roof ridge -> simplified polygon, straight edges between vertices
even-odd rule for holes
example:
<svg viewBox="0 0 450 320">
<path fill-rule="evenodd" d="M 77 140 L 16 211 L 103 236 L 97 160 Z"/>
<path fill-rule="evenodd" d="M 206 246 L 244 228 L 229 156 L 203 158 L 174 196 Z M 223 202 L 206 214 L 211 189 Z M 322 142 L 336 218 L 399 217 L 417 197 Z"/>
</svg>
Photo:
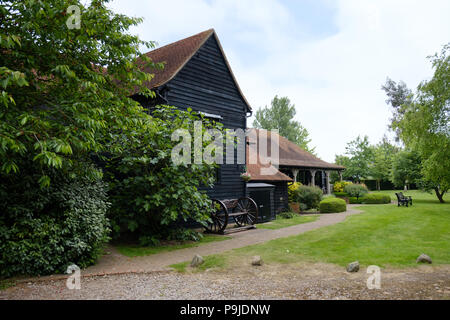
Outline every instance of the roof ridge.
<svg viewBox="0 0 450 320">
<path fill-rule="evenodd" d="M 302 153 L 306 155 L 307 153 L 307 155 L 312 158 L 307 160 L 317 162 L 319 162 L 315 164 L 319 166 L 320 168 L 320 164 L 328 166 L 338 167 L 343 168 L 343 167 L 334 163 L 331 163 L 321 159 L 310 152 L 302 148 L 295 143 L 291 141 L 278 133 L 276 134 L 283 139 L 279 139 L 285 141 L 284 143 L 278 142 L 280 149 L 282 144 L 291 148 L 296 149 L 295 151 Z M 256 129 L 255 127 L 255 130 L 265 130 L 268 132 L 272 133 L 272 132 L 266 129 Z M 288 157 L 287 158 L 283 158 L 283 159 L 288 160 L 295 160 Z M 303 159 L 302 159 L 301 161 L 308 161 Z M 280 160 L 281 158 L 281 152 L 280 154 Z M 315 166 L 312 163 L 311 166 Z"/>
<path fill-rule="evenodd" d="M 169 43 L 163 46 L 156 48 L 145 53 L 143 54 L 147 55 L 151 53 L 154 53 L 160 50 L 160 49 L 164 49 L 169 47 L 174 46 L 181 43 L 182 42 L 187 41 L 204 33 L 210 33 L 211 36 L 215 31 L 214 28 L 210 28 L 210 29 L 203 31 L 191 36 L 178 40 L 174 42 Z"/>
<path fill-rule="evenodd" d="M 164 63 L 164 68 L 160 70 L 148 70 L 148 72 L 154 74 L 153 79 L 147 83 L 148 88 L 151 89 L 158 87 L 167 83 L 173 79 L 195 55 L 210 38 L 214 36 L 215 40 L 226 65 L 237 89 L 249 112 L 252 110 L 251 106 L 246 99 L 234 75 L 221 44 L 214 27 L 202 32 L 155 49 L 144 54 L 154 62 L 160 62 Z"/>
</svg>

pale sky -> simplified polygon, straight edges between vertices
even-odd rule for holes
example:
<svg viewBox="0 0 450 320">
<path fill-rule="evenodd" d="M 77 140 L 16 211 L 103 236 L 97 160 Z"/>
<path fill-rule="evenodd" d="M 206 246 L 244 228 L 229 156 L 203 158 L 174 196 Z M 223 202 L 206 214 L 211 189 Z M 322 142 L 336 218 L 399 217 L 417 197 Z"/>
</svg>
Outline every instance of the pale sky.
<svg viewBox="0 0 450 320">
<path fill-rule="evenodd" d="M 113 0 L 109 6 L 115 11 L 136 17 L 142 17 L 145 21 L 138 27 L 131 30 L 142 39 L 156 41 L 160 46 L 170 43 L 211 28 L 215 29 L 239 84 L 244 94 L 254 110 L 269 104 L 274 95 L 289 97 L 296 107 L 297 112 L 296 119 L 308 130 L 317 154 L 325 161 L 333 162 L 336 154 L 344 154 L 346 143 L 359 135 L 368 135 L 372 144 L 378 142 L 387 131 L 390 110 L 385 102 L 386 98 L 381 86 L 388 76 L 396 81 L 403 80 L 411 88 L 416 88 L 419 82 L 432 76 L 431 66 L 426 57 L 440 51 L 443 45 L 450 41 L 450 1 L 446 0 L 281 0 L 168 0 L 161 1 L 142 0 Z"/>
</svg>

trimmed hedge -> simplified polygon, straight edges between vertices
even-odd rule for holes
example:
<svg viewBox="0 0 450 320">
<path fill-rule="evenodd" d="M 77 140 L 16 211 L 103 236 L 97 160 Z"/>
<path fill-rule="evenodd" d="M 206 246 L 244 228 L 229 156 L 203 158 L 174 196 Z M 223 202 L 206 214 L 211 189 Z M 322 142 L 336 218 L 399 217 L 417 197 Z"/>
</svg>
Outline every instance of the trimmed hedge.
<svg viewBox="0 0 450 320">
<path fill-rule="evenodd" d="M 319 208 L 321 213 L 332 213 L 345 212 L 346 210 L 346 203 L 343 199 L 335 198 L 326 198 L 320 202 Z"/>
<path fill-rule="evenodd" d="M 386 204 L 391 203 L 391 199 L 390 195 L 384 194 L 366 194 L 362 199 L 362 203 L 367 204 Z"/>
<path fill-rule="evenodd" d="M 363 198 L 350 197 L 349 199 L 349 203 L 352 204 L 362 204 L 363 202 Z"/>
<path fill-rule="evenodd" d="M 334 192 L 334 195 L 337 197 L 348 197 L 348 194 L 344 192 Z"/>
</svg>

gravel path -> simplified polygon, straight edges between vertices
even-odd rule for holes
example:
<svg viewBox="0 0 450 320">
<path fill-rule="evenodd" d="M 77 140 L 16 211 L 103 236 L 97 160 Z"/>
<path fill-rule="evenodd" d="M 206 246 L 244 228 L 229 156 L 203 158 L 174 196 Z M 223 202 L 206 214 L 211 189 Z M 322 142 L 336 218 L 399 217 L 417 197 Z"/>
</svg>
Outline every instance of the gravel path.
<svg viewBox="0 0 450 320">
<path fill-rule="evenodd" d="M 442 266 L 438 267 L 424 266 L 402 270 L 382 270 L 381 289 L 367 289 L 366 282 L 369 275 L 363 269 L 355 274 L 346 273 L 345 268 L 325 264 L 291 265 L 265 265 L 261 267 L 252 267 L 243 265 L 232 271 L 214 271 L 182 274 L 174 272 L 156 272 L 144 274 L 129 274 L 98 276 L 82 278 L 80 290 L 67 290 L 64 280 L 40 281 L 20 284 L 0 292 L 0 299 L 150 299 L 154 300 L 165 299 L 201 299 L 320 299 L 450 299 L 450 266 Z"/>
</svg>

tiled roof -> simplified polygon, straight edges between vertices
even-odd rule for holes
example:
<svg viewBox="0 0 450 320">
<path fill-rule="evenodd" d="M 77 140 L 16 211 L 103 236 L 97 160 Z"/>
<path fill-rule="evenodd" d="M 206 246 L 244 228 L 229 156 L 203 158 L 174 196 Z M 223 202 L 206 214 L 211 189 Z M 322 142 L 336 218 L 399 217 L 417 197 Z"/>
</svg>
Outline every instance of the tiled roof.
<svg viewBox="0 0 450 320">
<path fill-rule="evenodd" d="M 329 163 L 324 161 L 303 149 L 283 136 L 277 134 L 278 138 L 279 154 L 279 166 L 286 166 L 302 168 L 311 168 L 337 170 L 344 170 L 345 167 L 338 165 Z M 267 140 L 268 152 L 270 153 L 271 144 L 272 132 L 266 130 L 267 134 Z M 258 135 L 261 130 L 255 129 Z"/>
<path fill-rule="evenodd" d="M 151 51 L 145 54 L 154 62 L 157 63 L 164 63 L 164 68 L 160 70 L 150 69 L 144 70 L 150 73 L 154 74 L 154 78 L 147 85 L 149 89 L 156 88 L 165 84 L 174 78 L 178 73 L 189 61 L 212 35 L 214 36 L 222 53 L 223 57 L 238 90 L 249 110 L 251 110 L 250 106 L 242 92 L 234 76 L 214 29 L 210 29 L 203 32 L 167 45 Z M 136 63 L 140 63 L 139 58 Z"/>
<path fill-rule="evenodd" d="M 273 181 L 271 182 L 280 181 L 293 182 L 293 179 L 278 170 L 270 164 L 268 160 L 261 159 L 260 155 L 258 155 L 257 145 L 250 142 L 254 141 L 258 131 L 254 129 L 250 129 L 249 136 L 249 143 L 247 143 L 247 166 L 247 171 L 251 176 L 251 181 Z M 263 169 L 269 169 L 270 167 L 270 171 Z M 251 162 L 257 162 L 255 163 L 249 163 Z"/>
</svg>

